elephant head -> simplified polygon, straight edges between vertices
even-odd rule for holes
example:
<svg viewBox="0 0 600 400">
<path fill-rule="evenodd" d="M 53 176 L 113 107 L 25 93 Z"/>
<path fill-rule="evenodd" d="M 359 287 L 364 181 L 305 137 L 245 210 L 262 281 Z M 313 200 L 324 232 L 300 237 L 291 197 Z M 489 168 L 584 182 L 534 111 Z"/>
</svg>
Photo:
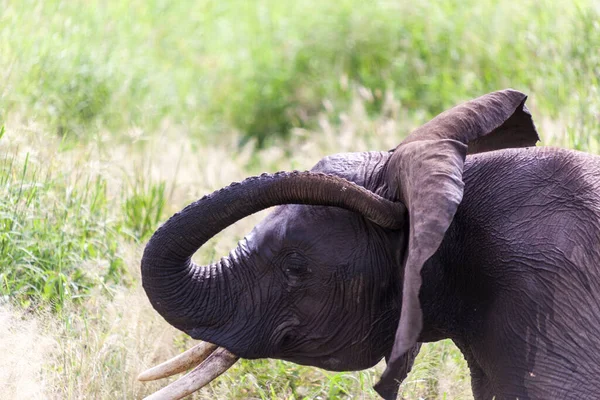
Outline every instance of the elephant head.
<svg viewBox="0 0 600 400">
<path fill-rule="evenodd" d="M 514 89 L 492 93 L 458 106 L 438 116 L 415 131 L 393 151 L 341 154 L 325 158 L 309 172 L 282 172 L 249 178 L 206 196 L 177 213 L 159 228 L 146 246 L 141 265 L 144 288 L 154 308 L 172 325 L 193 337 L 210 343 L 144 375 L 141 379 L 153 379 L 184 370 L 208 357 L 193 373 L 160 392 L 169 398 L 179 398 L 196 390 L 232 365 L 237 358 L 276 358 L 338 371 L 366 369 L 386 357 L 387 367 L 376 389 L 384 398 L 395 398 L 400 382 L 408 373 L 418 349 L 423 320 L 419 297 L 422 265 L 436 252 L 462 198 L 462 169 L 467 153 L 534 145 L 539 138 L 525 104 L 526 96 Z M 227 257 L 209 265 L 197 265 L 190 260 L 194 252 L 222 229 L 253 213 L 278 205 Z"/>
</svg>

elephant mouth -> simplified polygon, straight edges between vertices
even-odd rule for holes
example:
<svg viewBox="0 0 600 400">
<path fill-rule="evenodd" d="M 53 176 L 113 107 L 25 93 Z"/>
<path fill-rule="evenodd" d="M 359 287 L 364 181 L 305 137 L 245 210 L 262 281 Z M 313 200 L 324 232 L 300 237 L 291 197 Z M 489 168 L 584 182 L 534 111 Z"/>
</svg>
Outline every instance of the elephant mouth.
<svg viewBox="0 0 600 400">
<path fill-rule="evenodd" d="M 236 363 L 239 357 L 230 352 L 224 348 L 207 342 L 203 342 L 198 345 L 171 359 L 142 373 L 138 376 L 138 380 L 143 381 L 150 381 L 168 377 L 195 367 L 192 371 L 164 388 L 145 398 L 147 400 L 173 400 L 180 399 L 189 395 L 207 385 L 227 370 Z"/>
</svg>

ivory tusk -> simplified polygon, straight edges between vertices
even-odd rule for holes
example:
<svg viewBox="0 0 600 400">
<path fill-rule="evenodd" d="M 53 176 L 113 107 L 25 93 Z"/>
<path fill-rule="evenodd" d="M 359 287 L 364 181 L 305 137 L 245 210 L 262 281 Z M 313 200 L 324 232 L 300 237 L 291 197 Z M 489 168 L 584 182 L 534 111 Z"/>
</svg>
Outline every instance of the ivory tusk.
<svg viewBox="0 0 600 400">
<path fill-rule="evenodd" d="M 239 358 L 220 346 L 201 364 L 189 373 L 181 378 L 155 393 L 145 398 L 144 400 L 177 400 L 189 395 L 205 386 L 231 367 Z"/>
<path fill-rule="evenodd" d="M 150 381 L 170 376 L 187 370 L 203 362 L 209 355 L 213 353 L 218 346 L 214 344 L 206 342 L 202 342 L 181 354 L 141 373 L 137 379 L 141 381 Z"/>
</svg>

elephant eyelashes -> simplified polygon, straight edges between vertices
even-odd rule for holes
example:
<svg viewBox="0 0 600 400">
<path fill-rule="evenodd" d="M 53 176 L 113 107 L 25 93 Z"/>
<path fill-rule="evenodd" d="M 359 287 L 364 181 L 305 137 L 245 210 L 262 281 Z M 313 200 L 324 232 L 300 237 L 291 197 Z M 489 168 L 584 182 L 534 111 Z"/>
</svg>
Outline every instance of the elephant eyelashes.
<svg viewBox="0 0 600 400">
<path fill-rule="evenodd" d="M 283 270 L 288 278 L 298 278 L 306 275 L 311 272 L 309 267 L 309 263 L 307 259 L 298 253 L 293 252 L 286 255 L 282 260 Z"/>
<path fill-rule="evenodd" d="M 285 272 L 288 274 L 298 276 L 302 275 L 308 272 L 307 267 L 302 265 L 289 265 L 285 267 Z"/>
<path fill-rule="evenodd" d="M 287 282 L 288 286 L 287 290 L 290 291 L 295 290 L 303 286 L 303 283 L 306 282 L 306 279 L 309 275 L 310 270 L 308 268 L 306 264 L 286 264 L 283 269 Z"/>
<path fill-rule="evenodd" d="M 285 265 L 284 270 L 285 274 L 289 277 L 291 277 L 300 278 L 308 275 L 311 271 L 307 263 L 297 264 L 299 263 L 290 263 Z"/>
</svg>

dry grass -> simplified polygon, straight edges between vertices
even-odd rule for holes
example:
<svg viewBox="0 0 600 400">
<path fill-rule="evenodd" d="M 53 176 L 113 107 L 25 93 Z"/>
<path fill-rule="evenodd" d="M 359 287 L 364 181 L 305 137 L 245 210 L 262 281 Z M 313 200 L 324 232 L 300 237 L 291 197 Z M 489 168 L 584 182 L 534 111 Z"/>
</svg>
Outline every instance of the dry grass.
<svg viewBox="0 0 600 400">
<path fill-rule="evenodd" d="M 0 398 L 7 399 L 44 399 L 50 386 L 45 378 L 44 368 L 47 362 L 56 354 L 57 338 L 52 336 L 49 331 L 40 326 L 40 318 L 33 315 L 26 315 L 23 311 L 15 309 L 7 304 L 0 304 L 0 348 L 0 383 Z"/>
</svg>

